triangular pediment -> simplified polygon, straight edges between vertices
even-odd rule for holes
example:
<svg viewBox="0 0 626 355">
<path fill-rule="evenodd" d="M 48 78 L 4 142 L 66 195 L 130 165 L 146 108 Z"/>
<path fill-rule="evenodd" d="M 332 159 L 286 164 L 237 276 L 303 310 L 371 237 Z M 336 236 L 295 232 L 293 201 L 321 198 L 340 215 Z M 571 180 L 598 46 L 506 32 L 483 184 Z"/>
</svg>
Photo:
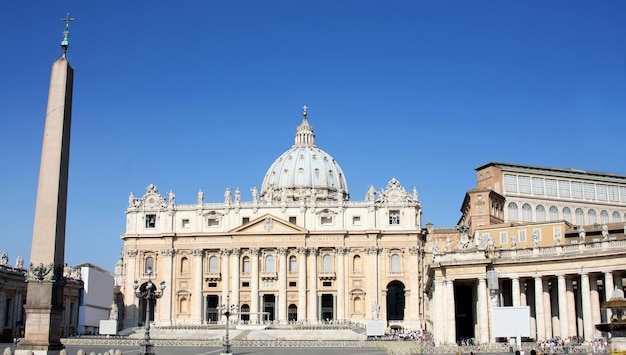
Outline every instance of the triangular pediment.
<svg viewBox="0 0 626 355">
<path fill-rule="evenodd" d="M 308 230 L 270 214 L 266 214 L 245 224 L 230 231 L 233 234 L 255 234 L 259 235 L 268 234 L 303 234 L 308 233 Z"/>
</svg>

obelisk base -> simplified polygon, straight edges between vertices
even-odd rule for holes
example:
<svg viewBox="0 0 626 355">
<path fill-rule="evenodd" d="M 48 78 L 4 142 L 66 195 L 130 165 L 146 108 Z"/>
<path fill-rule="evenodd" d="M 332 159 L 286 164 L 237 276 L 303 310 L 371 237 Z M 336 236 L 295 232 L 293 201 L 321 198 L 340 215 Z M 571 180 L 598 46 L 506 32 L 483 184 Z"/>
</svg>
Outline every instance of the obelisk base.
<svg viewBox="0 0 626 355">
<path fill-rule="evenodd" d="M 608 354 L 611 355 L 626 355 L 626 337 L 613 337 L 608 339 Z"/>
<path fill-rule="evenodd" d="M 59 283 L 30 281 L 27 289 L 28 295 L 27 302 L 24 306 L 26 317 L 26 326 L 24 339 L 17 345 L 16 355 L 26 355 L 31 351 L 36 355 L 57 355 L 64 347 L 60 340 L 62 335 L 62 325 L 63 307 L 59 304 L 62 297 L 63 286 Z"/>
</svg>

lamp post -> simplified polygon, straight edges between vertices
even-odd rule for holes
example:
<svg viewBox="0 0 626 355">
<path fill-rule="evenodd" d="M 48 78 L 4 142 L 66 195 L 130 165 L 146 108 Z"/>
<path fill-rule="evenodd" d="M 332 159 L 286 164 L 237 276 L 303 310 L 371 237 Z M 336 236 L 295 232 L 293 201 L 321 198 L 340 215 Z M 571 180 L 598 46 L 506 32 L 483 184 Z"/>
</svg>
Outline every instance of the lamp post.
<svg viewBox="0 0 626 355">
<path fill-rule="evenodd" d="M 136 297 L 144 299 L 146 303 L 146 318 L 144 327 L 145 331 L 144 341 L 142 345 L 142 349 L 139 355 L 154 355 L 153 346 L 150 342 L 150 307 L 151 301 L 162 297 L 163 292 L 166 287 L 165 281 L 160 282 L 160 288 L 158 291 L 155 286 L 151 281 L 152 270 L 148 269 L 148 280 L 143 291 L 139 289 L 139 284 L 137 280 L 134 281 L 133 286 Z"/>
<path fill-rule="evenodd" d="M 229 317 L 238 311 L 238 305 L 229 305 L 229 298 L 227 295 L 226 300 L 226 305 L 223 304 L 217 307 L 217 310 L 225 316 L 226 316 L 226 323 L 225 336 L 223 346 L 223 352 L 220 354 L 232 354 L 231 350 L 231 346 L 229 338 Z"/>
</svg>

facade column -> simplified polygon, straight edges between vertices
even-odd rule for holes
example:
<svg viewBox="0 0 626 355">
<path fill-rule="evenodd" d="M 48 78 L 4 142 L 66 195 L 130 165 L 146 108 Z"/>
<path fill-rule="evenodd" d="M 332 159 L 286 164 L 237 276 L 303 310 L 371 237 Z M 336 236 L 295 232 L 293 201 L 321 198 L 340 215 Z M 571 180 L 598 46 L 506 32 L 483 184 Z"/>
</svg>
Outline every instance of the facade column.
<svg viewBox="0 0 626 355">
<path fill-rule="evenodd" d="M 623 289 L 622 272 L 616 271 L 614 279 L 614 287 L 616 287 L 621 297 L 625 296 L 624 295 Z"/>
<path fill-rule="evenodd" d="M 366 251 L 368 255 L 367 267 L 368 269 L 366 285 L 367 285 L 366 290 L 367 294 L 366 297 L 369 301 L 369 311 L 370 309 L 369 319 L 375 319 L 375 315 L 371 311 L 380 307 L 379 296 L 379 292 L 378 281 L 379 277 L 378 268 L 378 255 L 380 251 L 380 246 L 371 246 L 366 248 Z"/>
<path fill-rule="evenodd" d="M 557 290 L 558 307 L 559 319 L 559 333 L 562 339 L 567 338 L 570 334 L 569 330 L 568 309 L 567 301 L 566 284 L 565 275 L 561 274 L 557 276 L 557 281 L 558 285 Z"/>
<path fill-rule="evenodd" d="M 230 271 L 230 267 L 229 262 L 231 250 L 232 249 L 226 248 L 220 250 L 221 256 L 221 269 L 222 273 L 221 286 L 222 286 L 221 293 L 221 297 L 220 304 L 226 306 L 226 301 L 228 298 L 229 293 Z M 225 316 L 221 315 L 221 319 L 225 320 Z"/>
<path fill-rule="evenodd" d="M 194 249 L 192 252 L 195 267 L 194 272 L 194 289 L 191 302 L 191 322 L 194 324 L 201 324 L 204 317 L 203 316 L 204 309 L 203 308 L 203 260 L 204 250 L 200 249 Z M 174 290 L 174 286 L 170 283 L 166 286 L 172 291 Z"/>
<path fill-rule="evenodd" d="M 511 278 L 512 286 L 512 296 L 513 306 L 518 308 L 521 304 L 521 300 L 520 281 L 518 276 L 515 276 Z"/>
<path fill-rule="evenodd" d="M 160 252 L 163 257 L 162 266 L 162 271 L 160 272 L 161 278 L 166 283 L 166 287 L 162 294 L 162 298 L 158 300 L 156 304 L 159 310 L 159 325 L 168 326 L 173 323 L 173 316 L 175 309 L 173 311 L 172 307 L 175 303 L 172 298 L 174 287 L 172 287 L 173 275 L 175 271 L 173 266 L 176 249 L 165 249 Z"/>
<path fill-rule="evenodd" d="M 337 270 L 337 286 L 336 309 L 336 319 L 340 321 L 346 320 L 345 309 L 346 301 L 345 288 L 346 284 L 345 265 L 345 256 L 348 252 L 349 248 L 341 246 L 337 248 L 336 247 L 338 259 Z"/>
<path fill-rule="evenodd" d="M 422 314 L 421 309 L 421 299 L 423 291 L 421 285 L 420 279 L 422 270 L 420 263 L 420 249 L 416 246 L 409 247 L 409 286 L 411 291 L 409 299 L 409 305 L 407 308 L 409 312 L 408 317 L 412 324 L 413 328 L 419 327 L 419 329 L 423 330 Z M 407 318 L 407 314 L 405 312 L 405 319 Z"/>
<path fill-rule="evenodd" d="M 279 247 L 278 250 L 279 259 L 278 278 L 278 305 L 277 303 L 278 311 L 278 318 L 279 324 L 287 324 L 287 258 L 288 248 L 284 247 Z"/>
<path fill-rule="evenodd" d="M 596 276 L 592 274 L 589 275 L 590 287 L 590 293 L 592 320 L 592 324 L 598 324 L 602 322 L 601 317 L 600 299 L 600 295 L 598 289 L 598 281 Z M 601 332 L 595 329 L 595 325 L 594 327 L 593 338 L 598 338 L 601 336 Z"/>
<path fill-rule="evenodd" d="M 478 315 L 477 313 L 478 320 L 479 336 L 478 338 L 480 343 L 489 343 L 489 303 L 488 305 L 489 299 L 486 278 L 481 277 L 478 279 L 477 292 L 477 305 Z"/>
<path fill-rule="evenodd" d="M 543 289 L 543 281 L 541 276 L 534 276 L 535 302 L 535 307 L 536 329 L 537 329 L 536 336 L 536 340 L 546 340 L 545 321 L 545 311 Z"/>
<path fill-rule="evenodd" d="M 308 307 L 309 313 L 307 319 L 311 322 L 316 323 L 318 319 L 317 287 L 318 283 L 317 277 L 317 258 L 319 251 L 317 247 L 310 247 L 309 250 L 310 281 L 309 290 L 309 303 Z"/>
<path fill-rule="evenodd" d="M 253 324 L 257 324 L 263 321 L 258 312 L 260 312 L 259 307 L 259 258 L 260 248 L 250 248 L 251 260 L 251 314 L 250 320 Z"/>
<path fill-rule="evenodd" d="M 571 276 L 566 279 L 566 295 L 568 315 L 568 329 L 569 331 L 568 336 L 574 336 L 583 335 L 577 333 L 577 324 L 576 305 L 576 301 L 574 292 L 573 279 Z"/>
<path fill-rule="evenodd" d="M 138 279 L 136 268 L 138 251 L 136 250 L 126 250 L 125 267 L 125 276 L 123 281 L 125 286 L 126 301 L 124 315 L 123 327 L 128 328 L 137 326 L 138 322 L 138 308 L 139 302 L 137 297 L 134 297 L 135 293 L 133 286 L 133 282 Z"/>
<path fill-rule="evenodd" d="M 604 274 L 604 282 L 605 300 L 609 300 L 612 296 L 614 291 L 614 280 L 612 271 L 605 271 Z M 612 312 L 610 309 L 606 309 L 606 322 L 610 322 Z"/>
<path fill-rule="evenodd" d="M 299 264 L 298 271 L 299 272 L 298 279 L 298 321 L 303 321 L 307 319 L 307 292 L 306 294 L 307 286 L 306 278 L 307 272 L 307 253 L 308 249 L 305 247 L 298 247 L 299 260 Z"/>
<path fill-rule="evenodd" d="M 240 260 L 241 248 L 233 248 L 231 254 L 231 271 L 232 289 L 230 303 L 231 305 L 235 305 L 240 308 Z"/>
<path fill-rule="evenodd" d="M 545 327 L 545 334 L 547 340 L 553 338 L 552 305 L 550 294 L 551 291 L 550 286 L 550 280 L 547 278 L 543 280 L 543 296 Z"/>
<path fill-rule="evenodd" d="M 448 344 L 456 344 L 456 338 L 455 311 L 454 286 L 454 280 L 448 279 L 446 282 L 446 318 L 447 336 L 447 340 Z"/>
<path fill-rule="evenodd" d="M 580 289 L 581 300 L 582 306 L 583 330 L 583 335 L 586 340 L 591 340 L 594 338 L 595 328 L 593 322 L 591 300 L 591 296 L 590 281 L 588 273 L 584 272 L 580 275 L 581 282 Z"/>
</svg>

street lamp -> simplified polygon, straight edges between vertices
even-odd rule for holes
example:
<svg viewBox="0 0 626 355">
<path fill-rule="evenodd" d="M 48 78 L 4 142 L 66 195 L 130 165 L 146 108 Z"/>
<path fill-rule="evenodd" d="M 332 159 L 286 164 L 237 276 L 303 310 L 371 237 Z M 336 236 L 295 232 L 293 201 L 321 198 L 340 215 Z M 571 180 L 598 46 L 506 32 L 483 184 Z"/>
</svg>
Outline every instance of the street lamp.
<svg viewBox="0 0 626 355">
<path fill-rule="evenodd" d="M 158 291 L 155 285 L 151 281 L 152 270 L 150 268 L 147 273 L 148 275 L 148 280 L 143 291 L 139 290 L 139 284 L 137 280 L 134 281 L 133 286 L 136 297 L 146 300 L 146 306 L 145 335 L 142 350 L 139 354 L 142 355 L 154 355 L 153 346 L 150 342 L 150 307 L 151 301 L 161 298 L 166 287 L 165 281 L 160 282 L 160 288 Z"/>
<path fill-rule="evenodd" d="M 223 304 L 217 307 L 217 310 L 221 313 L 226 316 L 226 323 L 225 336 L 223 345 L 224 351 L 220 354 L 232 354 L 231 350 L 231 346 L 229 338 L 229 317 L 238 311 L 238 305 L 229 305 L 229 295 L 226 298 L 226 305 Z"/>
</svg>

